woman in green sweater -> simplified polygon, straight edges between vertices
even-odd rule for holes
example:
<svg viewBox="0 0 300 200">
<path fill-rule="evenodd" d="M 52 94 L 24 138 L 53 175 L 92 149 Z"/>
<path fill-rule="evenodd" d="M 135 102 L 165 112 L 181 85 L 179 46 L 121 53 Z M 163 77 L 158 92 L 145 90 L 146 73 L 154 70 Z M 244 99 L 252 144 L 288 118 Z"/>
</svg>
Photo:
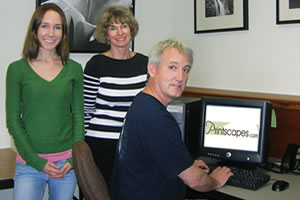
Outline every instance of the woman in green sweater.
<svg viewBox="0 0 300 200">
<path fill-rule="evenodd" d="M 76 186 L 76 179 L 74 171 L 72 168 L 72 145 L 76 142 L 83 139 L 84 128 L 83 113 L 83 83 L 82 68 L 80 64 L 70 59 L 68 45 L 66 19 L 62 10 L 54 4 L 49 3 L 41 6 L 35 11 L 30 22 L 25 41 L 22 54 L 24 57 L 10 64 L 7 70 L 6 85 L 6 115 L 8 131 L 12 136 L 18 151 L 16 168 L 14 180 L 14 200 L 38 200 L 43 199 L 46 184 L 48 184 L 49 192 L 49 198 L 56 200 L 71 200 Z"/>
</svg>

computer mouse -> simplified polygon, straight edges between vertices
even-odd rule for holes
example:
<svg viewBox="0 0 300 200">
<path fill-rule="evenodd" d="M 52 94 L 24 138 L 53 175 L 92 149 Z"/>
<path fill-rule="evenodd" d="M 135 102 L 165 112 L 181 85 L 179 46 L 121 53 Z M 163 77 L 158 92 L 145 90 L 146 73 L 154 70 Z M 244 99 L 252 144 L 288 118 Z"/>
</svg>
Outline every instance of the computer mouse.
<svg viewBox="0 0 300 200">
<path fill-rule="evenodd" d="M 279 192 L 284 190 L 289 187 L 289 183 L 285 181 L 281 180 L 277 180 L 279 181 L 275 181 L 272 186 L 272 190 Z"/>
</svg>

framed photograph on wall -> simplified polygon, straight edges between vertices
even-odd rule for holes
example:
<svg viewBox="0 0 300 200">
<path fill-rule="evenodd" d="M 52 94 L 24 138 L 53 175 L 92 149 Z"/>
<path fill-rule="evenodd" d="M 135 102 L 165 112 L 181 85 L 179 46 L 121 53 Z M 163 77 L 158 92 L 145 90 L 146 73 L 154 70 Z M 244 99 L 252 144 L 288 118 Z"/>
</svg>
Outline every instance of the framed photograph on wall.
<svg viewBox="0 0 300 200">
<path fill-rule="evenodd" d="M 66 16 L 68 27 L 69 42 L 70 52 L 89 53 L 102 52 L 106 51 L 110 48 L 108 44 L 99 43 L 98 41 L 94 39 L 93 34 L 96 28 L 96 22 L 99 16 L 103 13 L 105 9 L 111 6 L 118 5 L 130 8 L 134 14 L 134 0 L 72 0 L 36 0 L 36 7 L 38 7 L 42 4 L 47 3 L 54 3 L 60 7 L 64 12 Z M 130 48 L 133 50 L 133 40 Z"/>
<path fill-rule="evenodd" d="M 276 0 L 276 24 L 285 24 L 300 23 L 300 0 Z"/>
<path fill-rule="evenodd" d="M 228 31 L 248 30 L 248 0 L 194 0 L 194 33 L 222 32 Z"/>
</svg>

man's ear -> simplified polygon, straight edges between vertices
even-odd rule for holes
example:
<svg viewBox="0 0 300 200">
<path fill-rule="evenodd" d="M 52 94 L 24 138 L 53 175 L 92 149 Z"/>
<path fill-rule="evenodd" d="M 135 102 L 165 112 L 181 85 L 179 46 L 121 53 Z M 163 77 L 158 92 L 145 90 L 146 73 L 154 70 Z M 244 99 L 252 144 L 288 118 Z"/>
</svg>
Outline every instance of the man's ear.
<svg viewBox="0 0 300 200">
<path fill-rule="evenodd" d="M 150 77 L 153 77 L 156 72 L 157 68 L 158 67 L 152 64 L 150 62 L 147 67 L 148 69 L 148 73 Z"/>
</svg>

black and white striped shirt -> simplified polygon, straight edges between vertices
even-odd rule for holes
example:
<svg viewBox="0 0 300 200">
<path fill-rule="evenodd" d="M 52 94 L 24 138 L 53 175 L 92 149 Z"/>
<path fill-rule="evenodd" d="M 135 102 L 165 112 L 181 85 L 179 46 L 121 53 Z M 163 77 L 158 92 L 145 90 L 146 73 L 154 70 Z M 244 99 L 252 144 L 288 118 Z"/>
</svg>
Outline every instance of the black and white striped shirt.
<svg viewBox="0 0 300 200">
<path fill-rule="evenodd" d="M 84 71 L 84 101 L 85 123 L 85 135 L 93 137 L 113 139 L 118 139 L 119 137 L 125 116 L 131 104 L 133 99 L 139 91 L 140 92 L 145 86 L 147 81 L 147 66 L 148 58 L 142 54 L 136 53 L 136 55 L 129 59 L 123 60 L 118 60 L 102 55 L 97 55 L 91 58 L 87 64 Z"/>
</svg>

